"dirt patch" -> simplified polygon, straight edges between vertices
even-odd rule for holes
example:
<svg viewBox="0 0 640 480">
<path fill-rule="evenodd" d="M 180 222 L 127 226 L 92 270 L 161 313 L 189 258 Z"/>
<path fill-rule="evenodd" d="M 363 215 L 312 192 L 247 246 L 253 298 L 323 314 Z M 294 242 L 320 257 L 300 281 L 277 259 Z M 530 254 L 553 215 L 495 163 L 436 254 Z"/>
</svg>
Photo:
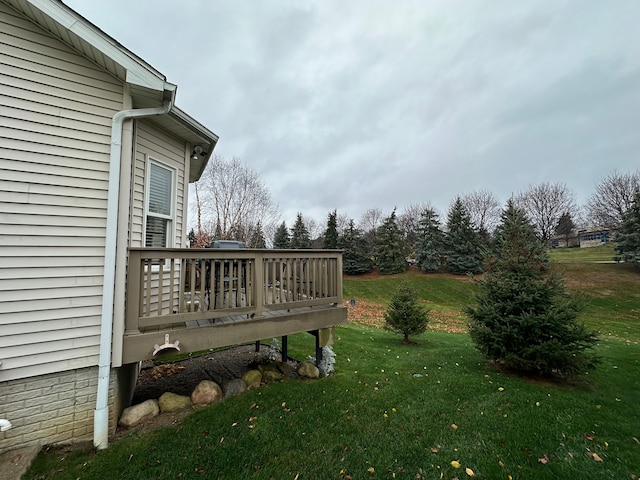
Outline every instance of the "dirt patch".
<svg viewBox="0 0 640 480">
<path fill-rule="evenodd" d="M 188 358 L 180 361 L 144 369 L 139 376 L 133 397 L 132 404 L 137 404 L 149 399 L 158 399 L 163 393 L 168 392 L 188 396 L 202 380 L 211 380 L 222 386 L 229 381 L 235 378 L 240 378 L 248 369 L 255 356 L 255 345 L 243 345 Z M 268 348 L 262 345 L 262 349 Z"/>
</svg>

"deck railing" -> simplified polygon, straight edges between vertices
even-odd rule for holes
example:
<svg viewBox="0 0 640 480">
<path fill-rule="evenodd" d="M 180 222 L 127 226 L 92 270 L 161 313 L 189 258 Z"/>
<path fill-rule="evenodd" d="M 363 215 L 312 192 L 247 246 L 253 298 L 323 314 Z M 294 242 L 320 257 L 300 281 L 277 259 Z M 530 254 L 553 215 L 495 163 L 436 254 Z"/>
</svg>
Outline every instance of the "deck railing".
<svg viewBox="0 0 640 480">
<path fill-rule="evenodd" d="M 342 304 L 342 257 L 340 252 L 327 250 L 260 250 L 246 249 L 232 250 L 210 249 L 164 249 L 130 248 L 129 261 L 125 334 L 137 334 L 173 326 L 182 326 L 223 317 L 242 315 L 253 318 L 260 318 L 269 311 Z"/>
</svg>

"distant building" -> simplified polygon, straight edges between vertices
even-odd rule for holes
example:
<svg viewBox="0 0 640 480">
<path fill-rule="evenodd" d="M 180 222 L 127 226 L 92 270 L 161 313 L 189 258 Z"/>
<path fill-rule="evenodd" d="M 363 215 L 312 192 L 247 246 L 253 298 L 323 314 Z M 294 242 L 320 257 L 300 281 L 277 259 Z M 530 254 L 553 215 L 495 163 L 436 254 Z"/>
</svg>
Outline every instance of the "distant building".
<svg viewBox="0 0 640 480">
<path fill-rule="evenodd" d="M 556 235 L 550 239 L 550 244 L 551 248 L 557 248 L 578 247 L 582 248 L 598 246 L 608 242 L 612 240 L 614 236 L 612 231 L 610 229 L 597 227 L 596 227 L 575 231 L 568 235 Z"/>
</svg>

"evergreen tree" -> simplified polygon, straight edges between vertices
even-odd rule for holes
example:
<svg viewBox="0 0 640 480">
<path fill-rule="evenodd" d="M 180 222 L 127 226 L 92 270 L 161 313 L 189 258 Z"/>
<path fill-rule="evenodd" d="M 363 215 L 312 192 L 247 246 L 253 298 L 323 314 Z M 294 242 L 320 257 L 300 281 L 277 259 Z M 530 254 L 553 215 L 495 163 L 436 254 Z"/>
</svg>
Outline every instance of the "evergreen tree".
<svg viewBox="0 0 640 480">
<path fill-rule="evenodd" d="M 555 230 L 555 234 L 563 236 L 565 243 L 565 247 L 569 247 L 569 238 L 573 233 L 575 231 L 576 227 L 575 223 L 574 223 L 570 213 L 566 212 L 561 215 Z"/>
<path fill-rule="evenodd" d="M 471 218 L 459 196 L 452 205 L 448 213 L 447 224 L 447 233 L 445 237 L 446 242 L 446 263 L 447 271 L 456 274 L 478 273 L 482 271 L 482 251 L 478 235 L 472 224 Z"/>
<path fill-rule="evenodd" d="M 409 335 L 417 335 L 426 331 L 428 320 L 428 310 L 423 307 L 419 302 L 417 293 L 408 282 L 403 281 L 394 293 L 384 314 L 386 324 L 386 328 L 403 335 L 403 343 L 411 343 L 409 339 Z"/>
<path fill-rule="evenodd" d="M 636 190 L 633 202 L 628 210 L 622 215 L 622 221 L 618 235 L 616 239 L 617 244 L 616 249 L 619 258 L 626 262 L 640 263 L 640 190 Z"/>
<path fill-rule="evenodd" d="M 222 229 L 219 220 L 216 222 L 216 226 L 214 236 L 214 240 L 221 240 L 222 238 Z"/>
<path fill-rule="evenodd" d="M 252 235 L 251 242 L 251 248 L 264 249 L 266 248 L 266 242 L 264 234 L 260 220 L 256 225 Z"/>
<path fill-rule="evenodd" d="M 350 275 L 357 275 L 371 272 L 373 265 L 370 255 L 368 254 L 367 241 L 362 231 L 356 228 L 352 218 L 347 227 L 343 233 L 338 239 L 338 248 L 343 249 L 343 273 Z"/>
<path fill-rule="evenodd" d="M 278 249 L 287 249 L 291 248 L 291 242 L 288 229 L 284 220 L 281 225 L 277 229 L 274 235 L 273 244 L 273 248 Z"/>
<path fill-rule="evenodd" d="M 334 249 L 338 248 L 337 216 L 337 212 L 335 209 L 332 213 L 331 211 L 328 216 L 327 227 L 324 234 L 323 248 L 328 249 Z"/>
<path fill-rule="evenodd" d="M 395 208 L 391 215 L 384 220 L 382 224 L 378 229 L 376 234 L 375 253 L 376 266 L 381 274 L 394 274 L 404 272 L 407 268 L 406 251 L 406 247 L 402 233 L 397 224 L 395 210 Z"/>
<path fill-rule="evenodd" d="M 522 210 L 517 208 L 510 201 L 502 214 L 501 223 L 496 232 L 496 251 L 488 260 L 484 278 L 478 282 L 479 289 L 476 299 L 476 305 L 467 307 L 466 312 L 470 320 L 470 335 L 476 346 L 485 356 L 512 370 L 543 375 L 570 375 L 582 373 L 595 365 L 597 359 L 591 350 L 597 341 L 596 333 L 587 330 L 585 326 L 577 322 L 580 309 L 578 303 L 567 295 L 562 278 L 552 272 L 544 245 L 537 239 L 534 228 Z"/>
<path fill-rule="evenodd" d="M 303 221 L 301 213 L 298 213 L 296 219 L 294 226 L 291 232 L 291 248 L 296 249 L 311 249 L 311 241 L 309 232 Z"/>
<path fill-rule="evenodd" d="M 416 263 L 419 269 L 425 272 L 435 272 L 439 271 L 442 265 L 442 259 L 444 252 L 444 234 L 440 227 L 440 222 L 438 216 L 433 209 L 428 208 L 423 211 L 419 222 Z"/>
</svg>

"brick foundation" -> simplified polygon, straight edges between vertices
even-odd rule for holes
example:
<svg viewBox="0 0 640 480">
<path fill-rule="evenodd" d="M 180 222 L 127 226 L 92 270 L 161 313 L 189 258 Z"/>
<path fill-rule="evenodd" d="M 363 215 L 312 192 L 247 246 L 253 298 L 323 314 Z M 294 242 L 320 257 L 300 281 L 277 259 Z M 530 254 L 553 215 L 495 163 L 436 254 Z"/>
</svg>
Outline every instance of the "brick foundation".
<svg viewBox="0 0 640 480">
<path fill-rule="evenodd" d="M 95 408 L 98 377 L 98 367 L 86 368 L 22 379 L 18 379 L 0 383 L 0 417 L 11 421 L 12 428 L 4 432 L 0 432 L 0 453 L 24 446 L 69 443 L 93 440 L 93 412 Z M 117 417 L 116 409 L 120 408 L 123 403 L 117 394 L 123 388 L 117 388 L 119 369 L 112 369 L 110 377 L 109 394 L 109 432 L 115 432 Z"/>
</svg>

